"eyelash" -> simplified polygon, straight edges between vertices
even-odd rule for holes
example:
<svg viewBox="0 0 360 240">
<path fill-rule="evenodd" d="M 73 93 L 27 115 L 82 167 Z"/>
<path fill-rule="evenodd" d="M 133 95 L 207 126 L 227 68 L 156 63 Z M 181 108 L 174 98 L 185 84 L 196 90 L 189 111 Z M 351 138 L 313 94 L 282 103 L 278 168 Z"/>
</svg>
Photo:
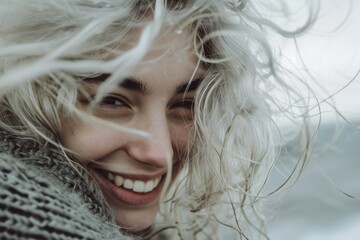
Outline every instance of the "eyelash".
<svg viewBox="0 0 360 240">
<path fill-rule="evenodd" d="M 104 107 L 116 108 L 119 107 L 129 107 L 129 105 L 126 100 L 122 96 L 116 95 L 118 96 L 110 95 L 109 96 L 105 96 L 99 103 L 99 106 Z M 120 103 L 121 104 L 116 104 L 116 102 Z"/>
<path fill-rule="evenodd" d="M 179 101 L 177 101 L 170 105 L 170 107 L 169 116 L 176 122 L 180 124 L 188 123 L 193 121 L 194 115 L 194 99 L 182 99 Z"/>
<path fill-rule="evenodd" d="M 117 96 L 109 95 L 110 96 L 106 96 L 100 101 L 99 106 L 116 107 L 129 107 L 129 105 L 126 100 L 122 97 L 121 96 Z M 194 100 L 192 99 L 182 99 L 181 101 L 173 102 L 175 103 L 171 104 L 170 108 L 182 108 L 190 110 L 192 110 L 194 106 Z M 122 104 L 115 104 L 115 102 L 119 102 Z M 113 103 L 108 103 L 110 101 Z"/>
<path fill-rule="evenodd" d="M 194 106 L 194 100 L 192 99 L 183 99 L 180 101 L 178 101 L 172 104 L 171 107 L 174 108 L 174 107 L 177 108 L 182 108 L 190 110 L 193 110 Z"/>
<path fill-rule="evenodd" d="M 115 94 L 111 94 L 103 97 L 100 101 L 94 108 L 94 113 L 97 115 L 107 117 L 126 116 L 130 116 L 133 112 L 131 105 L 127 99 L 121 95 Z M 181 123 L 185 122 L 189 122 L 193 120 L 194 112 L 194 98 L 182 98 L 169 104 L 168 109 L 168 116 L 175 121 Z M 95 96 L 92 96 L 88 102 L 94 101 Z"/>
</svg>

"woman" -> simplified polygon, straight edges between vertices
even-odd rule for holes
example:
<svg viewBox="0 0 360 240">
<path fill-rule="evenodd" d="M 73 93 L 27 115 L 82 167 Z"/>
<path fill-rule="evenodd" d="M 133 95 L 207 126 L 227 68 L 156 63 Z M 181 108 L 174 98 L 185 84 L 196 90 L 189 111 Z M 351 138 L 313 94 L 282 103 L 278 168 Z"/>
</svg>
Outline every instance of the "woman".
<svg viewBox="0 0 360 240">
<path fill-rule="evenodd" d="M 0 59 L 1 199 L 1 237 L 5 239 L 96 239 L 169 238 L 196 239 L 202 237 L 217 239 L 217 234 L 232 231 L 246 239 L 252 228 L 262 233 L 262 220 L 258 210 L 261 190 L 278 156 L 276 125 L 272 119 L 277 104 L 269 89 L 278 86 L 290 90 L 281 80 L 276 62 L 264 31 L 270 29 L 281 31 L 271 21 L 264 19 L 251 2 L 206 0 L 190 1 L 112 1 L 70 0 L 60 1 L 28 0 L 10 0 L 1 2 Z M 298 32 L 281 32 L 291 36 L 298 34 Z"/>
</svg>

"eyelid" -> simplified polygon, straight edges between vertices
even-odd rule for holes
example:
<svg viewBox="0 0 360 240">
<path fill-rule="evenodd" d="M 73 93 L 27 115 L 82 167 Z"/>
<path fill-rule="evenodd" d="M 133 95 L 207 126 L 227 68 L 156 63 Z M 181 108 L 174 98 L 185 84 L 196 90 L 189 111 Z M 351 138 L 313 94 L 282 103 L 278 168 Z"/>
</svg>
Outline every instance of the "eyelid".
<svg viewBox="0 0 360 240">
<path fill-rule="evenodd" d="M 176 107 L 180 107 L 185 108 L 191 110 L 189 109 L 193 109 L 194 105 L 194 99 L 192 98 L 181 98 L 180 100 L 174 101 L 174 102 L 170 104 L 170 108 L 175 106 Z M 184 103 L 192 103 L 189 105 L 184 105 Z"/>
<path fill-rule="evenodd" d="M 117 94 L 108 94 L 110 95 L 106 95 L 101 99 L 100 104 L 106 99 L 110 99 L 111 98 L 116 99 L 116 100 L 121 102 L 123 106 L 125 106 L 129 107 L 129 103 L 128 98 L 127 100 L 124 96 Z"/>
<path fill-rule="evenodd" d="M 176 123 L 177 124 L 182 124 L 180 125 L 186 124 L 186 125 L 193 122 L 194 116 L 194 98 L 180 98 L 180 99 L 173 101 L 169 106 L 169 112 L 168 112 L 170 119 Z"/>
<path fill-rule="evenodd" d="M 120 107 L 124 106 L 129 107 L 130 105 L 128 99 L 121 95 L 119 94 L 112 93 L 105 95 L 97 102 L 96 106 L 100 107 L 103 106 L 107 106 Z M 121 102 L 121 105 L 109 104 L 104 103 L 104 100 L 110 99 L 111 98 L 115 99 L 115 101 L 117 101 Z M 88 103 L 92 103 L 94 100 L 96 96 L 97 95 L 91 95 L 87 100 Z"/>
</svg>

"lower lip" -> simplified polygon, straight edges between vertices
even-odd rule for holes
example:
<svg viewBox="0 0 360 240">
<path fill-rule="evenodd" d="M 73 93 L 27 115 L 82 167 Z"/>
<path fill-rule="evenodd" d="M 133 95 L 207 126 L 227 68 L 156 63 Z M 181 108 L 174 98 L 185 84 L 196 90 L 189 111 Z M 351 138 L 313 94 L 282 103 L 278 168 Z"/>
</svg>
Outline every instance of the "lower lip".
<svg viewBox="0 0 360 240">
<path fill-rule="evenodd" d="M 139 193 L 126 189 L 122 187 L 117 187 L 114 183 L 110 181 L 105 177 L 103 175 L 92 169 L 90 171 L 94 177 L 99 183 L 102 189 L 114 199 L 126 205 L 131 206 L 144 206 L 148 205 L 152 203 L 157 199 L 160 194 L 163 184 L 165 176 L 164 175 L 157 187 L 150 192 L 144 193 Z"/>
</svg>

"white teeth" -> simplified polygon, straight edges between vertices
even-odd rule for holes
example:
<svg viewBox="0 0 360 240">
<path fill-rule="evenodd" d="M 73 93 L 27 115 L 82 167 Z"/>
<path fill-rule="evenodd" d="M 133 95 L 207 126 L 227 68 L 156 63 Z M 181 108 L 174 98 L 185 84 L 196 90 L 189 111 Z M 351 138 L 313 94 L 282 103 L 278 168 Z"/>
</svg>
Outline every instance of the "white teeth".
<svg viewBox="0 0 360 240">
<path fill-rule="evenodd" d="M 154 185 L 157 186 L 160 181 L 161 177 L 160 178 L 156 178 L 154 182 Z"/>
<path fill-rule="evenodd" d="M 112 173 L 108 172 L 108 176 L 107 174 L 108 179 L 112 181 L 113 179 L 114 181 L 114 175 Z"/>
<path fill-rule="evenodd" d="M 129 190 L 140 193 L 145 192 L 149 192 L 156 188 L 161 180 L 162 176 L 159 177 L 155 179 L 146 181 L 146 182 L 139 180 L 134 180 L 128 179 L 118 175 L 114 175 L 113 173 L 108 172 L 107 175 L 108 180 L 113 182 L 117 187 L 122 187 Z"/>
<path fill-rule="evenodd" d="M 148 181 L 145 185 L 145 187 L 144 192 L 148 192 L 152 190 L 154 187 L 154 181 Z"/>
<path fill-rule="evenodd" d="M 143 181 L 138 181 L 138 180 L 134 182 L 133 189 L 134 192 L 144 192 L 145 184 Z"/>
<path fill-rule="evenodd" d="M 114 179 L 114 181 L 115 185 L 119 187 L 120 186 L 122 186 L 124 182 L 124 178 L 120 176 L 116 175 Z M 109 179 L 110 181 L 110 178 Z"/>
<path fill-rule="evenodd" d="M 133 181 L 129 179 L 125 179 L 123 186 L 124 188 L 132 190 L 130 189 L 132 189 L 134 184 L 133 185 Z"/>
</svg>

